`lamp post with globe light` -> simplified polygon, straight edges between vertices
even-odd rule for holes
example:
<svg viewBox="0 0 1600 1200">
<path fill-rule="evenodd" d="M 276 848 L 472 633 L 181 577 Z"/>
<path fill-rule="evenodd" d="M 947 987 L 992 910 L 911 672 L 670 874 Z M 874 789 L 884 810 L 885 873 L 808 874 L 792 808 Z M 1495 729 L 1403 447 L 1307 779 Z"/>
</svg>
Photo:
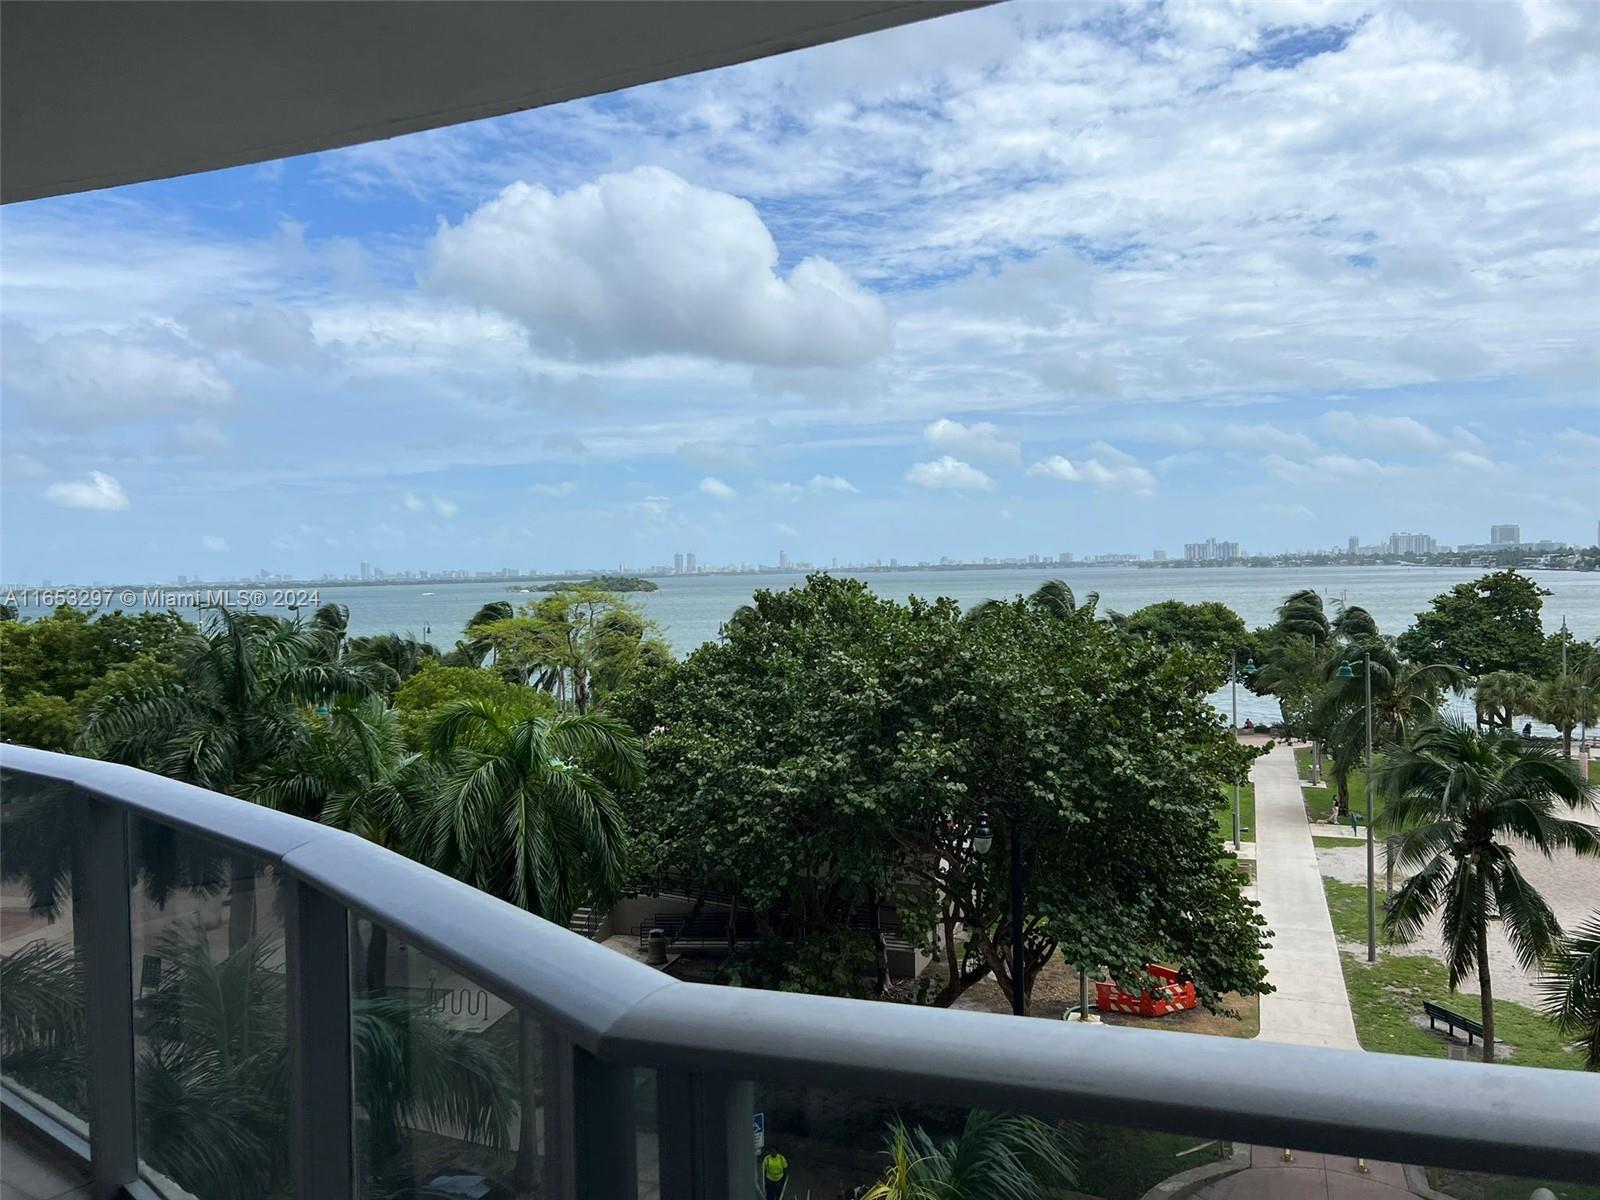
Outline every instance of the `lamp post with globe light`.
<svg viewBox="0 0 1600 1200">
<path fill-rule="evenodd" d="M 1373 827 L 1373 782 L 1372 777 L 1373 733 L 1371 656 L 1368 650 L 1364 655 L 1365 687 L 1365 719 L 1366 753 L 1365 757 L 1367 894 L 1367 961 L 1373 964 L 1376 960 L 1376 910 L 1374 876 L 1375 857 Z M 1339 679 L 1354 679 L 1354 672 L 1349 660 L 1344 660 L 1336 672 Z"/>
<path fill-rule="evenodd" d="M 1025 954 L 1023 924 L 1024 908 L 1024 888 L 1021 834 L 1022 818 L 1020 801 L 1014 798 L 1008 805 L 1010 856 L 1010 913 L 1012 953 L 1012 1010 L 1015 1015 L 1025 1016 Z M 993 836 L 986 812 L 980 812 L 971 838 L 973 847 L 980 855 L 986 855 L 992 846 Z"/>
<path fill-rule="evenodd" d="M 1241 784 L 1237 774 L 1234 781 L 1233 843 L 1236 854 L 1241 848 Z M 1237 660 L 1237 649 L 1232 654 L 1231 688 L 1232 698 L 1232 722 L 1236 737 L 1238 729 L 1237 685 L 1240 671 Z M 1251 655 L 1247 660 L 1243 670 L 1246 675 L 1252 676 L 1258 671 Z"/>
</svg>

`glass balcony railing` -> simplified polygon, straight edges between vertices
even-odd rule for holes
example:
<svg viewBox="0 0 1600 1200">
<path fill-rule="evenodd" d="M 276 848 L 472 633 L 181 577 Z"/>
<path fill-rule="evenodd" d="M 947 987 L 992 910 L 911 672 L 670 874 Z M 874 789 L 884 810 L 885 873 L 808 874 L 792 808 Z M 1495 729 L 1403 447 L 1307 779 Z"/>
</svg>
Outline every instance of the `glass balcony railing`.
<svg viewBox="0 0 1600 1200">
<path fill-rule="evenodd" d="M 789 1200 L 830 1200 L 876 1184 L 939 1179 L 967 1196 L 974 1171 L 1028 1170 L 1038 1196 L 1202 1197 L 1438 1194 L 1464 1200 L 1520 1200 L 1542 1184 L 1568 1200 L 1600 1200 L 1600 1076 L 1101 1027 L 684 983 L 351 836 L 121 766 L 6 746 L 0 749 L 5 912 L 0 1067 L 7 1120 L 20 1120 L 89 1167 L 94 1195 L 500 1200 L 511 1196 L 747 1200 L 767 1194 L 757 1146 L 785 1157 Z"/>
</svg>

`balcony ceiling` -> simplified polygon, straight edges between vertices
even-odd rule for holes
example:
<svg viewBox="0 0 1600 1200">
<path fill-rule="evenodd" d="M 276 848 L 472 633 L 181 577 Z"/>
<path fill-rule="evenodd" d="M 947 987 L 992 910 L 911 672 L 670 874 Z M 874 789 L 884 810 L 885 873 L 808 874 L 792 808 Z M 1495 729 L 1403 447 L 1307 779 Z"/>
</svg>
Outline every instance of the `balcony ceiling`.
<svg viewBox="0 0 1600 1200">
<path fill-rule="evenodd" d="M 634 0 L 527 3 L 469 0 L 398 3 L 335 0 L 289 4 L 253 0 L 184 4 L 145 0 L 7 0 L 0 8 L 0 201 L 13 202 L 168 177 L 319 151 L 536 107 L 811 46 L 971 7 L 971 2 L 906 3 L 895 0 L 769 0 L 759 3 Z"/>
</svg>

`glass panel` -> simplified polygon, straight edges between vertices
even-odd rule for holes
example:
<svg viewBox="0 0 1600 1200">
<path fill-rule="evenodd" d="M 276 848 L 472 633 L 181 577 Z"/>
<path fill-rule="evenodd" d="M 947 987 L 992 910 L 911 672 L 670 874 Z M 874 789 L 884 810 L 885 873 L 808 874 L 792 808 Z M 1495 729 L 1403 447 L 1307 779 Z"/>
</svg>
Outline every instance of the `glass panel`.
<svg viewBox="0 0 1600 1200">
<path fill-rule="evenodd" d="M 380 924 L 354 917 L 351 937 L 355 1058 L 355 1106 L 358 1195 L 369 1197 L 416 1197 L 420 1200 L 508 1200 L 512 1194 L 543 1196 L 542 1027 L 495 994 L 403 942 Z"/>
<path fill-rule="evenodd" d="M 966 1195 L 962 1172 L 971 1168 L 986 1186 L 983 1194 L 1094 1197 L 1103 1200 L 1140 1200 L 1162 1183 L 1166 1194 L 1217 1200 L 1310 1195 L 1405 1197 L 1425 1184 L 1456 1200 L 1526 1200 L 1541 1181 L 1436 1169 L 1272 1145 L 1255 1145 L 1099 1123 L 1037 1119 L 1014 1113 L 996 1114 L 943 1105 L 895 1101 L 826 1089 L 756 1083 L 753 1096 L 760 1145 L 751 1159 L 754 1195 L 819 1198 L 853 1197 L 878 1184 L 889 1184 L 884 1196 Z M 1546 1182 L 1557 1200 L 1600 1200 L 1600 1186 Z M 1006 1171 L 1008 1187 L 996 1186 L 995 1171 Z"/>
<path fill-rule="evenodd" d="M 155 1185 L 175 1185 L 207 1200 L 230 1200 L 285 1195 L 288 1189 L 287 1062 L 286 992 L 282 908 L 278 878 L 267 866 L 211 842 L 145 819 L 132 821 L 133 892 L 131 896 L 136 1089 L 141 1160 Z"/>
<path fill-rule="evenodd" d="M 660 1200 L 660 1179 L 657 1095 L 657 1073 L 654 1069 L 641 1068 L 634 1070 L 635 1119 L 637 1135 L 636 1151 L 638 1186 L 638 1200 Z"/>
<path fill-rule="evenodd" d="M 85 803 L 71 786 L 26 775 L 8 774 L 0 782 L 0 988 L 4 1006 L 0 1024 L 0 1073 L 6 1086 L 79 1134 L 87 1133 L 87 1095 L 84 1050 L 83 999 L 74 909 L 78 901 L 74 868 L 79 833 L 86 815 Z"/>
</svg>

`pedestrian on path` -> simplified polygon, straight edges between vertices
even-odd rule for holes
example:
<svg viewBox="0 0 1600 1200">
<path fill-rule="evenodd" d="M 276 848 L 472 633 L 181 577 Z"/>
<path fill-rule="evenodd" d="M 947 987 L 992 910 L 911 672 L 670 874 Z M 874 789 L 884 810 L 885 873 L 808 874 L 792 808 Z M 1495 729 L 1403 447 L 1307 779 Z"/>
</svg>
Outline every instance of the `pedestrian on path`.
<svg viewBox="0 0 1600 1200">
<path fill-rule="evenodd" d="M 774 1146 L 762 1159 L 762 1169 L 766 1200 L 780 1200 L 785 1193 L 788 1171 L 788 1161 Z"/>
</svg>

